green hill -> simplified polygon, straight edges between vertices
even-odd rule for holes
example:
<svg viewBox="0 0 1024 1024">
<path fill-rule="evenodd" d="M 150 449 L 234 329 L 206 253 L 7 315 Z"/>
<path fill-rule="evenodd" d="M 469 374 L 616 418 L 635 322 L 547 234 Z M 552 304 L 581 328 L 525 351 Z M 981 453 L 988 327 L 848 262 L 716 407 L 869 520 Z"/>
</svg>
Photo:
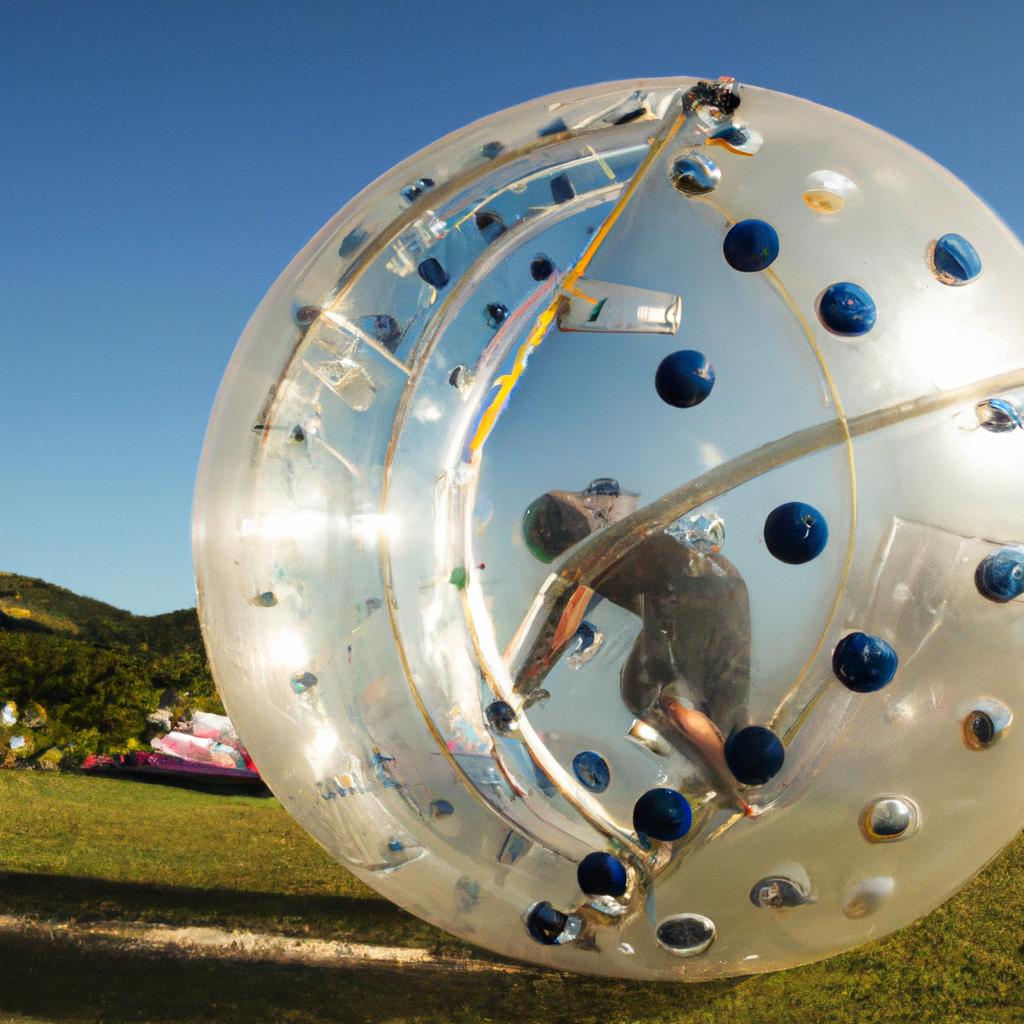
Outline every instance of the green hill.
<svg viewBox="0 0 1024 1024">
<path fill-rule="evenodd" d="M 146 746 L 154 730 L 144 720 L 164 698 L 174 713 L 197 709 L 220 710 L 207 665 L 195 608 L 141 617 L 42 580 L 12 573 L 0 573 L 0 704 L 13 703 L 17 721 L 0 725 L 0 762 L 22 759 L 73 760 L 92 752 L 115 752 Z"/>
<path fill-rule="evenodd" d="M 173 653 L 184 648 L 202 651 L 202 642 L 195 609 L 185 609 L 152 616 L 139 616 L 43 580 L 0 571 L 0 628 L 13 632 L 42 632 L 84 641 L 99 647 L 128 649 L 163 654 Z"/>
</svg>

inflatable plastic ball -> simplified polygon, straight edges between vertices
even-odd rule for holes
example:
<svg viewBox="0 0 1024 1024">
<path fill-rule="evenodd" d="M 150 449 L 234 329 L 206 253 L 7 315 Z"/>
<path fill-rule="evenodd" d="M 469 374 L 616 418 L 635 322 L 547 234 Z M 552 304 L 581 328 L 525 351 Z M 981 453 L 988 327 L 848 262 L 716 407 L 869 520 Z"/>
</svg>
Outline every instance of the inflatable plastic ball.
<svg viewBox="0 0 1024 1024">
<path fill-rule="evenodd" d="M 248 324 L 224 378 L 204 448 L 196 496 L 195 549 L 201 622 L 222 699 L 271 788 L 297 820 L 349 871 L 416 915 L 489 950 L 560 969 L 632 978 L 696 980 L 787 968 L 845 950 L 916 920 L 953 894 L 1024 826 L 1024 740 L 1013 720 L 1024 705 L 1024 419 L 1024 253 L 1000 220 L 944 169 L 882 131 L 804 100 L 734 83 L 680 78 L 598 85 L 546 97 L 479 121 L 409 158 L 350 201 L 289 265 Z"/>
</svg>

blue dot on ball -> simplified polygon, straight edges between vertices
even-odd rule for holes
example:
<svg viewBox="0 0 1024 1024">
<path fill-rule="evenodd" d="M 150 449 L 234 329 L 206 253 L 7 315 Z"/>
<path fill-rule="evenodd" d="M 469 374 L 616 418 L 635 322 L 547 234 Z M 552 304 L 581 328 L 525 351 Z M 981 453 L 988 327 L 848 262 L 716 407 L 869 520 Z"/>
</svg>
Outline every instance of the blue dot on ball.
<svg viewBox="0 0 1024 1024">
<path fill-rule="evenodd" d="M 489 303 L 486 307 L 486 316 L 488 325 L 493 328 L 499 327 L 509 317 L 509 310 L 504 304 L 495 302 L 496 303 Z"/>
<path fill-rule="evenodd" d="M 867 291 L 858 285 L 850 282 L 839 282 L 829 286 L 821 296 L 818 309 L 820 319 L 826 328 L 837 334 L 847 336 L 859 336 L 865 334 L 875 326 L 877 315 L 875 303 Z"/>
<path fill-rule="evenodd" d="M 686 835 L 692 824 L 692 811 L 686 798 L 676 790 L 665 788 L 655 788 L 644 793 L 634 805 L 633 822 L 636 831 L 656 840 L 667 841 L 674 841 Z"/>
<path fill-rule="evenodd" d="M 725 745 L 725 756 L 729 769 L 738 781 L 747 785 L 763 785 L 778 773 L 784 763 L 785 751 L 781 741 L 772 730 L 761 726 L 748 726 L 731 735 Z"/>
<path fill-rule="evenodd" d="M 975 575 L 975 583 L 981 595 L 996 603 L 1006 603 L 1020 596 L 1024 591 L 1024 548 L 1005 547 L 984 558 L 978 565 Z"/>
<path fill-rule="evenodd" d="M 588 895 L 605 895 L 617 897 L 625 893 L 627 886 L 627 874 L 624 866 L 618 859 L 608 853 L 594 852 L 586 856 L 579 864 L 577 870 L 577 878 L 581 890 Z"/>
<path fill-rule="evenodd" d="M 553 262 L 550 258 L 543 254 L 539 254 L 531 260 L 530 267 L 531 277 L 536 281 L 543 281 L 550 277 L 555 271 L 555 267 Z"/>
<path fill-rule="evenodd" d="M 443 799 L 438 799 L 431 802 L 429 808 L 430 816 L 434 818 L 441 818 L 449 816 L 453 814 L 455 809 L 450 801 Z"/>
<path fill-rule="evenodd" d="M 527 929 L 531 937 L 538 942 L 545 945 L 557 944 L 568 922 L 568 916 L 552 907 L 546 900 L 537 904 L 531 911 L 527 919 Z"/>
<path fill-rule="evenodd" d="M 788 564 L 803 564 L 817 557 L 825 548 L 828 538 L 828 527 L 824 516 L 811 505 L 801 502 L 787 502 L 773 510 L 766 519 L 764 527 L 764 539 L 769 552 L 777 559 Z"/>
<path fill-rule="evenodd" d="M 738 222 L 730 229 L 723 242 L 723 253 L 728 264 L 736 270 L 748 273 L 762 271 L 771 265 L 779 255 L 780 248 L 778 234 L 772 226 L 763 220 L 749 219 Z"/>
<path fill-rule="evenodd" d="M 693 350 L 681 350 L 666 356 L 658 367 L 655 378 L 655 385 L 658 395 L 668 404 L 678 408 L 688 408 L 698 405 L 710 395 L 715 382 L 715 370 L 705 355 Z"/>
<path fill-rule="evenodd" d="M 853 632 L 842 638 L 835 648 L 832 661 L 834 674 L 847 688 L 856 692 L 867 693 L 879 690 L 893 680 L 898 666 L 898 659 L 895 651 L 885 640 L 862 632 Z"/>
<path fill-rule="evenodd" d="M 427 283 L 438 290 L 443 288 L 450 282 L 450 277 L 444 268 L 436 258 L 430 257 L 421 262 L 417 268 L 418 275 Z"/>
<path fill-rule="evenodd" d="M 610 772 L 608 764 L 602 756 L 593 751 L 584 751 L 577 754 L 573 759 L 572 766 L 575 774 L 584 787 L 593 792 L 602 792 L 606 790 L 610 781 Z"/>
<path fill-rule="evenodd" d="M 514 727 L 516 722 L 516 712 L 508 702 L 501 700 L 496 700 L 487 706 L 485 710 L 485 716 L 489 725 L 497 731 L 504 733 L 511 731 Z"/>
<path fill-rule="evenodd" d="M 947 284 L 958 285 L 967 284 L 981 273 L 981 260 L 973 245 L 964 237 L 955 233 L 948 233 L 939 238 L 935 244 L 932 257 L 936 273 L 940 281 Z"/>
</svg>

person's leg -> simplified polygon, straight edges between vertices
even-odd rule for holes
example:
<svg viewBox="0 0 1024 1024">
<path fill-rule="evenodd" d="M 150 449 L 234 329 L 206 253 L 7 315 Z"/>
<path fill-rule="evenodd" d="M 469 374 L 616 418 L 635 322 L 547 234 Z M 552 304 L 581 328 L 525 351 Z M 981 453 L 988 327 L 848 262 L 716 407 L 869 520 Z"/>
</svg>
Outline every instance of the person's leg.
<svg viewBox="0 0 1024 1024">
<path fill-rule="evenodd" d="M 723 736 L 712 720 L 701 712 L 684 704 L 664 688 L 657 700 L 658 706 L 675 728 L 700 754 L 704 761 L 713 772 L 721 788 L 730 795 L 744 813 L 749 815 L 753 812 L 750 804 L 745 801 L 739 793 L 736 781 L 728 767 L 725 756 L 725 745 Z"/>
</svg>

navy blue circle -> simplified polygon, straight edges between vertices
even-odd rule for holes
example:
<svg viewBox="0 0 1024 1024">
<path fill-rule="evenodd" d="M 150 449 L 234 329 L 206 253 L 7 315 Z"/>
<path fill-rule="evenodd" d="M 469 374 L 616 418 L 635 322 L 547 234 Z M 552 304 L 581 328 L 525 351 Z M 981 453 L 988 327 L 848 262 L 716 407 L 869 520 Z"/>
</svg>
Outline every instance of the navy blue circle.
<svg viewBox="0 0 1024 1024">
<path fill-rule="evenodd" d="M 801 502 L 789 502 L 775 508 L 766 519 L 764 527 L 764 539 L 769 552 L 777 559 L 788 564 L 803 564 L 817 557 L 825 547 L 828 539 L 828 527 L 824 516 L 811 505 Z"/>
<path fill-rule="evenodd" d="M 602 792 L 606 790 L 610 781 L 610 771 L 606 761 L 598 753 L 591 751 L 583 751 L 575 756 L 572 763 L 573 770 L 580 782 L 589 790 L 593 792 Z"/>
<path fill-rule="evenodd" d="M 554 273 L 555 269 L 554 263 L 550 258 L 543 254 L 539 254 L 531 261 L 530 268 L 531 275 L 535 281 L 542 281 L 547 279 Z"/>
<path fill-rule="evenodd" d="M 586 856 L 579 864 L 577 870 L 577 880 L 582 891 L 589 895 L 605 895 L 617 897 L 625 893 L 627 886 L 627 874 L 624 866 L 618 859 L 608 853 L 594 852 Z"/>
<path fill-rule="evenodd" d="M 715 370 L 705 355 L 693 350 L 682 350 L 670 354 L 663 359 L 656 372 L 655 385 L 658 395 L 668 404 L 678 408 L 688 408 L 698 405 L 710 395 L 715 382 Z"/>
<path fill-rule="evenodd" d="M 832 664 L 835 675 L 848 689 L 863 693 L 874 692 L 884 687 L 893 679 L 898 667 L 898 658 L 893 648 L 883 639 L 860 632 L 853 632 L 842 638 L 834 650 Z"/>
<path fill-rule="evenodd" d="M 496 328 L 502 324 L 509 316 L 509 310 L 503 303 L 489 303 L 486 307 L 487 319 L 489 326 Z"/>
<path fill-rule="evenodd" d="M 784 762 L 785 750 L 778 736 L 768 728 L 754 725 L 746 727 L 731 735 L 725 745 L 725 757 L 730 770 L 739 782 L 748 785 L 762 785 L 777 774 Z"/>
<path fill-rule="evenodd" d="M 867 291 L 858 285 L 850 282 L 839 282 L 829 286 L 821 296 L 818 310 L 820 318 L 825 327 L 837 334 L 847 336 L 859 336 L 865 334 L 875 326 L 877 315 L 875 303 Z"/>
<path fill-rule="evenodd" d="M 504 733 L 510 731 L 515 724 L 516 714 L 510 704 L 502 700 L 496 700 L 485 708 L 485 716 L 490 726 L 497 731 Z"/>
<path fill-rule="evenodd" d="M 723 254 L 731 267 L 742 272 L 756 272 L 764 270 L 772 264 L 778 256 L 780 250 L 778 234 L 772 226 L 766 222 L 754 218 L 737 222 L 728 232 L 723 243 Z"/>
<path fill-rule="evenodd" d="M 555 909 L 546 900 L 537 904 L 531 911 L 527 920 L 527 928 L 530 935 L 534 940 L 542 944 L 549 945 L 557 943 L 568 921 L 567 915 Z"/>
<path fill-rule="evenodd" d="M 450 277 L 444 268 L 436 258 L 429 257 L 418 264 L 417 271 L 422 279 L 436 289 L 442 289 L 449 283 Z"/>
<path fill-rule="evenodd" d="M 932 256 L 936 272 L 943 283 L 966 284 L 980 274 L 982 267 L 980 257 L 971 243 L 961 235 L 954 233 L 947 233 L 936 241 Z"/>
<path fill-rule="evenodd" d="M 689 830 L 692 824 L 692 811 L 686 798 L 676 790 L 665 788 L 656 788 L 648 791 L 639 798 L 633 808 L 633 824 L 636 831 L 657 840 L 672 841 L 682 838 Z"/>
<path fill-rule="evenodd" d="M 978 565 L 975 575 L 975 583 L 981 595 L 996 603 L 1006 603 L 1021 595 L 1024 590 L 1024 549 L 1005 547 L 984 558 Z"/>
</svg>

